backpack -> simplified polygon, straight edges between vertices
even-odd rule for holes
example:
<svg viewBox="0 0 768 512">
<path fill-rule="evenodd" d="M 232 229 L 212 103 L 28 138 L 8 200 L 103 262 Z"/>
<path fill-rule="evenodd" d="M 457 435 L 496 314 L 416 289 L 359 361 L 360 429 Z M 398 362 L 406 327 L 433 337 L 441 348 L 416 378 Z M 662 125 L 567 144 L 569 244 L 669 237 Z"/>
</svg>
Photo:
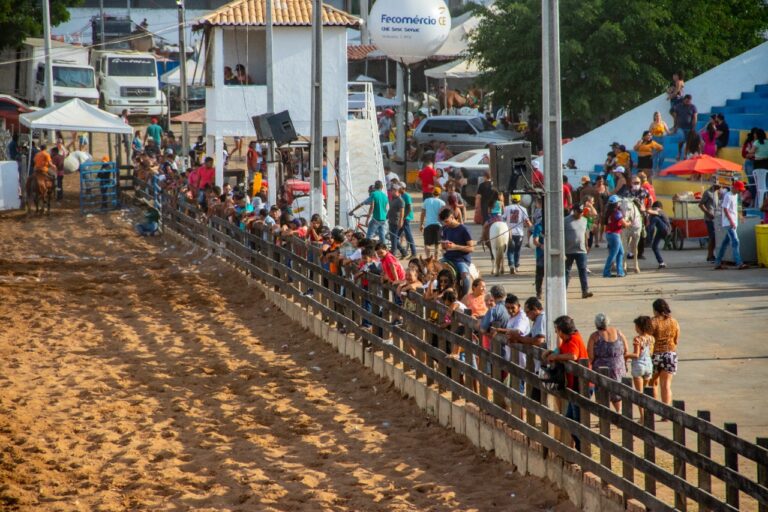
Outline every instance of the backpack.
<svg viewBox="0 0 768 512">
<path fill-rule="evenodd" d="M 538 374 L 543 388 L 548 391 L 562 391 L 565 387 L 565 368 L 563 363 L 558 363 L 548 366 L 542 366 L 539 370 Z"/>
</svg>

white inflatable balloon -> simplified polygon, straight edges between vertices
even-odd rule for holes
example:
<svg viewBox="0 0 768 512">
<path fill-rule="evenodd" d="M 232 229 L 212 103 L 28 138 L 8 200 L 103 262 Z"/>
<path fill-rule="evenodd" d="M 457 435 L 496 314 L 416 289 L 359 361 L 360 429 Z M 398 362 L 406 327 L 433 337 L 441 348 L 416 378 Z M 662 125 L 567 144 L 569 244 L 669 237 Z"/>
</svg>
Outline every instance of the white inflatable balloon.
<svg viewBox="0 0 768 512">
<path fill-rule="evenodd" d="M 410 64 L 423 60 L 433 55 L 445 43 L 451 28 L 451 18 L 448 8 L 443 0 L 377 0 L 369 15 L 369 30 L 373 43 L 390 58 Z"/>
</svg>

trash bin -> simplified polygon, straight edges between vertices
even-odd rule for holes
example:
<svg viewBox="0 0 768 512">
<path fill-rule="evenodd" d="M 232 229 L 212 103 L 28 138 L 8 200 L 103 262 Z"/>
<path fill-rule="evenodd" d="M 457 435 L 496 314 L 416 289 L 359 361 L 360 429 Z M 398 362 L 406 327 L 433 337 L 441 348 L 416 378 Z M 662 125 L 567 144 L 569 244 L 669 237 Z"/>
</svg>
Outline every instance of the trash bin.
<svg viewBox="0 0 768 512">
<path fill-rule="evenodd" d="M 755 226 L 755 238 L 757 253 L 757 261 L 759 266 L 768 268 L 768 224 L 760 224 Z"/>
</svg>

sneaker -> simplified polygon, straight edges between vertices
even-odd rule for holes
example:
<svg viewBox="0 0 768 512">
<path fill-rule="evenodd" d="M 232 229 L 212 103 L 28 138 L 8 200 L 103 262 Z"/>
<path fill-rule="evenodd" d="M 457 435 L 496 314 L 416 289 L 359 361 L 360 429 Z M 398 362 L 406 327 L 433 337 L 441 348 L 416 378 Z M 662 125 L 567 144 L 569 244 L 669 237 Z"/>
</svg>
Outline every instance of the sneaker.
<svg viewBox="0 0 768 512">
<path fill-rule="evenodd" d="M 666 268 L 666 264 L 662 262 L 658 266 L 659 269 L 663 269 Z"/>
<path fill-rule="evenodd" d="M 634 259 L 634 254 L 630 253 L 628 253 L 626 257 L 626 259 L 630 260 L 633 259 Z"/>
<path fill-rule="evenodd" d="M 638 258 L 640 260 L 644 260 L 646 259 L 644 255 L 638 255 L 637 259 Z"/>
<path fill-rule="evenodd" d="M 515 272 L 513 273 L 518 274 L 520 273 L 520 267 L 515 267 Z"/>
<path fill-rule="evenodd" d="M 391 322 L 391 324 L 393 327 L 397 327 L 402 325 L 403 323 L 401 319 L 396 319 Z"/>
<path fill-rule="evenodd" d="M 725 266 L 721 264 L 719 264 L 714 267 L 714 270 L 724 270 L 725 268 Z"/>
<path fill-rule="evenodd" d="M 750 268 L 748 264 L 743 263 L 737 267 L 737 270 L 741 270 L 748 269 Z"/>
<path fill-rule="evenodd" d="M 303 296 L 309 297 L 313 297 L 314 293 L 313 289 L 308 289 L 307 291 L 303 293 Z"/>
<path fill-rule="evenodd" d="M 587 291 L 582 294 L 582 298 L 589 298 L 593 297 L 594 294 L 591 292 Z"/>
</svg>

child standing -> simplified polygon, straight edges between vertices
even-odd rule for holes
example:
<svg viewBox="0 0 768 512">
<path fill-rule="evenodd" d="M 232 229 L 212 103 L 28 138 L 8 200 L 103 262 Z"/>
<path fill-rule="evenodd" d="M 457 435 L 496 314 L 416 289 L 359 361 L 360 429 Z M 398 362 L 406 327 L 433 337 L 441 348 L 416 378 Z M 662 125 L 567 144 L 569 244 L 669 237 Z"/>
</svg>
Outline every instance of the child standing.
<svg viewBox="0 0 768 512">
<path fill-rule="evenodd" d="M 642 393 L 644 388 L 648 386 L 653 372 L 653 365 L 651 355 L 655 341 L 653 334 L 653 325 L 650 317 L 646 316 L 639 316 L 634 321 L 635 329 L 637 334 L 633 341 L 633 352 L 625 354 L 625 358 L 631 361 L 631 373 L 635 389 Z M 642 422 L 644 414 L 644 410 L 640 407 L 640 417 Z"/>
</svg>

